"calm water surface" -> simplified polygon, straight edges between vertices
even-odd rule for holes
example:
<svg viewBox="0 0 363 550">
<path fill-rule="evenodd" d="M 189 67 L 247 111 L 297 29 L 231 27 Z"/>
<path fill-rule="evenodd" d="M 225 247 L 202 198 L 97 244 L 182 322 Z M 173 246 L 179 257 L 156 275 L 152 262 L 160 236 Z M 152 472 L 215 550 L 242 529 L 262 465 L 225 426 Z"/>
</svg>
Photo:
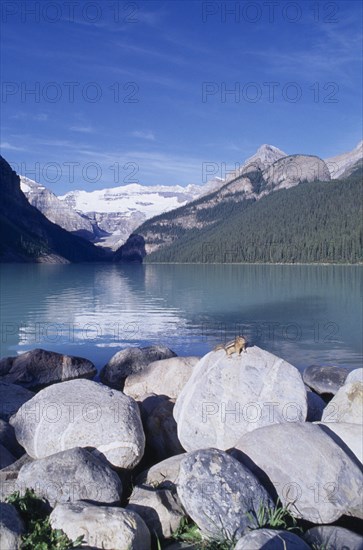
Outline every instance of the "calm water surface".
<svg viewBox="0 0 363 550">
<path fill-rule="evenodd" d="M 252 342 L 282 357 L 301 369 L 311 363 L 341 365 L 350 369 L 362 367 L 362 309 L 361 294 L 362 266 L 185 265 L 141 265 L 125 266 L 101 264 L 91 265 L 14 265 L 0 265 L 1 315 L 1 356 L 12 355 L 37 347 L 83 356 L 92 360 L 100 368 L 114 353 L 125 346 L 163 343 L 180 355 L 202 355 L 218 343 L 233 338 L 235 334 L 242 333 Z"/>
</svg>

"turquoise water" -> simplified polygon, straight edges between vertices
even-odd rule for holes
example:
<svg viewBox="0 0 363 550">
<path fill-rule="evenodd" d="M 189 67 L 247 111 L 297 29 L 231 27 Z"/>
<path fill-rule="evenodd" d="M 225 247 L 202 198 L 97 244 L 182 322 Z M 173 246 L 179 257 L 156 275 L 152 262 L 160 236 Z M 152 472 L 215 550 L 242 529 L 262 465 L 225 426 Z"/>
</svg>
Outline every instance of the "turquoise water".
<svg viewBox="0 0 363 550">
<path fill-rule="evenodd" d="M 101 264 L 89 265 L 34 265 L 15 264 L 0 266 L 1 310 L 1 356 L 13 355 L 36 347 L 83 356 L 90 359 L 100 368 L 117 351 L 124 346 L 163 343 L 180 355 L 202 355 L 218 343 L 233 338 L 235 334 L 243 333 L 251 344 L 256 344 L 282 357 L 301 369 L 312 363 L 341 365 L 350 369 L 362 366 L 362 307 L 360 286 L 363 270 L 362 266 L 205 265 L 135 265 L 125 266 Z"/>
</svg>

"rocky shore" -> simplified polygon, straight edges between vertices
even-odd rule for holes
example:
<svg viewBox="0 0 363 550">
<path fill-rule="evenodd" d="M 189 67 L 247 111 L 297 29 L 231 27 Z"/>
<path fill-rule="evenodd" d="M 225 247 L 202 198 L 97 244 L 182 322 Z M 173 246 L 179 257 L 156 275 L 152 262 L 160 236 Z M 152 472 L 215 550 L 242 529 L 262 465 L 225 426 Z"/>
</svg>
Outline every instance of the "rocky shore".
<svg viewBox="0 0 363 550">
<path fill-rule="evenodd" d="M 16 502 L 29 492 L 46 507 L 50 530 L 61 530 L 69 541 L 81 540 L 81 548 L 128 550 L 170 549 L 303 550 L 362 550 L 363 500 L 363 368 L 351 371 L 335 366 L 308 365 L 302 375 L 292 364 L 256 346 L 249 346 L 245 352 L 228 356 L 224 350 L 212 351 L 203 357 L 177 357 L 173 351 L 161 345 L 144 348 L 126 348 L 115 354 L 99 373 L 101 382 L 95 381 L 96 370 L 91 361 L 38 349 L 0 360 L 0 549 L 21 549 L 30 527 Z M 50 544 L 38 548 L 61 548 Z"/>
</svg>

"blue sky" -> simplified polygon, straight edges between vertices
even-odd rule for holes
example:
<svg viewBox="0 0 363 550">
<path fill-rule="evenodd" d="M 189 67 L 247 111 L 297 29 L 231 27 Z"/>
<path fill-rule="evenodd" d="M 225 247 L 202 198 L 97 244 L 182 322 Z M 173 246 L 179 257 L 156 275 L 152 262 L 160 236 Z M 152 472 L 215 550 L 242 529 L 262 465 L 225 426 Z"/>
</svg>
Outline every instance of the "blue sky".
<svg viewBox="0 0 363 550">
<path fill-rule="evenodd" d="M 205 163 L 215 163 L 215 175 L 223 176 L 224 165 L 228 170 L 249 156 L 263 143 L 270 143 L 289 153 L 316 154 L 324 158 L 352 149 L 362 138 L 362 82 L 361 78 L 362 6 L 361 1 L 299 2 L 245 0 L 240 2 L 166 1 L 108 2 L 107 1 L 2 2 L 2 110 L 1 153 L 20 172 L 43 183 L 59 195 L 77 187 L 90 190 L 136 182 L 146 185 L 202 183 L 205 178 Z"/>
</svg>

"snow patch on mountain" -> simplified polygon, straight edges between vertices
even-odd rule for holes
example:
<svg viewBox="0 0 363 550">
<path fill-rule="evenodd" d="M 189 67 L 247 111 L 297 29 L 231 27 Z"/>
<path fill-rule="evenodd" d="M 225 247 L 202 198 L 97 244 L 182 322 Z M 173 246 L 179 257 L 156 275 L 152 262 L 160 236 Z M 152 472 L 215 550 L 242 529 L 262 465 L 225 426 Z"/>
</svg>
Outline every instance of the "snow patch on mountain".
<svg viewBox="0 0 363 550">
<path fill-rule="evenodd" d="M 331 175 L 331 179 L 337 179 L 347 170 L 359 161 L 363 156 L 363 141 L 362 139 L 353 150 L 330 158 L 324 159 L 327 165 Z"/>
</svg>

